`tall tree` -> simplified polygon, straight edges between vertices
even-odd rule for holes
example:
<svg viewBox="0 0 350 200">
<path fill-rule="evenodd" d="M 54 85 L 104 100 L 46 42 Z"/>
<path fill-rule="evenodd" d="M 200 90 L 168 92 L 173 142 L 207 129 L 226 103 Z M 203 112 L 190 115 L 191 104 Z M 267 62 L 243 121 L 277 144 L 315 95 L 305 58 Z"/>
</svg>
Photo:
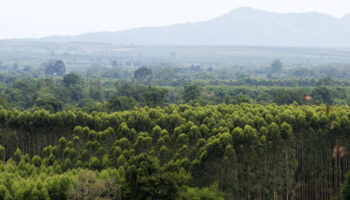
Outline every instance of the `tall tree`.
<svg viewBox="0 0 350 200">
<path fill-rule="evenodd" d="M 279 60 L 274 60 L 271 64 L 270 68 L 273 73 L 278 73 L 282 70 L 283 66 L 281 61 Z"/>
<path fill-rule="evenodd" d="M 78 86 L 82 84 L 82 80 L 80 76 L 76 74 L 72 73 L 65 75 L 63 79 L 64 84 L 66 88 L 70 88 L 76 86 Z"/>
<path fill-rule="evenodd" d="M 160 106 L 164 106 L 165 102 L 166 99 L 165 99 L 167 92 L 167 90 L 155 88 L 156 87 L 148 87 L 148 88 L 144 95 L 145 97 L 146 104 L 151 107 Z"/>
<path fill-rule="evenodd" d="M 64 75 L 66 71 L 66 67 L 63 61 L 61 60 L 52 60 L 47 63 L 44 64 L 45 68 L 45 71 L 46 75 L 55 75 L 62 76 Z"/>
<path fill-rule="evenodd" d="M 185 102 L 188 102 L 192 100 L 195 100 L 200 96 L 201 92 L 201 87 L 200 89 L 199 85 L 195 84 L 189 84 L 185 85 L 183 94 L 183 98 Z"/>
<path fill-rule="evenodd" d="M 152 78 L 152 70 L 146 67 L 141 67 L 137 69 L 134 73 L 134 78 L 139 81 L 143 83 L 148 84 L 151 82 Z"/>
</svg>

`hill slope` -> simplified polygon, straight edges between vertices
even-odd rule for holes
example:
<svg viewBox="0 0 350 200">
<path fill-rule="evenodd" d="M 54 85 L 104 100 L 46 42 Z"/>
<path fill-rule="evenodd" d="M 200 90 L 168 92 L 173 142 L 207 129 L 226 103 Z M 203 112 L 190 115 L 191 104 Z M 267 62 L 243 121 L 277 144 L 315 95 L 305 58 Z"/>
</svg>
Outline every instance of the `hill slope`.
<svg viewBox="0 0 350 200">
<path fill-rule="evenodd" d="M 281 14 L 248 8 L 238 8 L 220 17 L 204 22 L 180 24 L 161 27 L 152 27 L 140 28 L 116 32 L 103 32 L 91 33 L 75 36 L 64 36 L 48 37 L 40 39 L 40 41 L 53 42 L 105 42 L 118 44 L 123 43 L 133 43 L 137 45 L 245 45 L 268 46 L 312 46 L 339 47 L 350 46 L 350 14 L 341 19 L 320 13 Z"/>
</svg>

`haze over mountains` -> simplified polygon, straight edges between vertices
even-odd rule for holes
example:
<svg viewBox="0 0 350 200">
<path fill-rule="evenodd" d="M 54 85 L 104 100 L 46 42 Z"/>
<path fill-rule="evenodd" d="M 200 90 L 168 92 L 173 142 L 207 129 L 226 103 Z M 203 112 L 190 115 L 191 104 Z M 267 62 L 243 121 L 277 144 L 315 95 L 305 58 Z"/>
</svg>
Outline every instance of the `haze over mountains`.
<svg viewBox="0 0 350 200">
<path fill-rule="evenodd" d="M 150 27 L 114 32 L 102 32 L 90 33 L 74 36 L 57 36 L 41 38 L 35 41 L 48 42 L 98 42 L 119 44 L 150 45 L 240 45 L 263 46 L 279 46 L 302 47 L 350 47 L 350 14 L 340 19 L 326 14 L 318 13 L 293 13 L 285 14 L 275 13 L 249 8 L 238 8 L 222 16 L 203 22 L 179 24 L 162 27 Z"/>
</svg>

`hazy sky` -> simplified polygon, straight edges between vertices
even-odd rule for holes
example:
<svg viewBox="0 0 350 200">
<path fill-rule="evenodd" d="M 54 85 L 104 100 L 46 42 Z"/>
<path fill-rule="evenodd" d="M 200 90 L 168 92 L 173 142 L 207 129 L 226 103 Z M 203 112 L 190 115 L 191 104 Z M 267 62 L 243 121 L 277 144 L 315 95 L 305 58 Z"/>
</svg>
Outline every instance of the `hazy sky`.
<svg viewBox="0 0 350 200">
<path fill-rule="evenodd" d="M 201 21 L 210 19 L 224 14 L 238 7 L 251 7 L 259 9 L 284 13 L 289 12 L 303 12 L 314 11 L 327 13 L 337 17 L 341 17 L 350 12 L 350 0 L 0 0 L 0 39 L 8 38 L 39 37 L 51 35 L 69 35 L 97 31 L 114 31 L 138 27 L 151 26 L 159 26 L 180 23 Z"/>
</svg>

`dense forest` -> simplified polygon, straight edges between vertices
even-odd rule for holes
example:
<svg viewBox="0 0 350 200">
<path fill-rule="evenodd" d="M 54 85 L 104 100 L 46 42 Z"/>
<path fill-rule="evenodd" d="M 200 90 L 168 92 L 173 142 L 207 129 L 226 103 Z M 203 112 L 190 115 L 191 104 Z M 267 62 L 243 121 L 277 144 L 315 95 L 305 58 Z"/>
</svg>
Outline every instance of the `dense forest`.
<svg viewBox="0 0 350 200">
<path fill-rule="evenodd" d="M 112 62 L 112 67 L 91 67 L 84 70 L 69 70 L 62 60 L 52 60 L 37 67 L 0 64 L 0 199 L 128 199 L 132 200 L 163 199 L 203 200 L 216 199 L 296 199 L 300 200 L 317 199 L 350 199 L 349 147 L 350 141 L 350 81 L 347 77 L 348 70 L 343 65 L 330 71 L 320 66 L 315 71 L 308 68 L 286 68 L 277 59 L 270 65 L 259 70 L 215 68 L 203 68 L 197 65 L 177 67 L 164 67 L 156 66 L 131 68 L 119 66 L 118 62 Z"/>
<path fill-rule="evenodd" d="M 237 105 L 198 106 L 182 105 L 173 105 L 163 108 L 137 108 L 127 111 L 110 113 L 96 112 L 89 114 L 82 111 L 64 111 L 51 114 L 43 109 L 34 112 L 0 109 L 1 128 L 1 157 L 8 162 L 1 164 L 1 196 L 6 199 L 34 199 L 38 198 L 65 199 L 69 197 L 75 199 L 93 198 L 88 196 L 119 199 L 208 199 L 210 194 L 215 199 L 326 199 L 339 195 L 349 167 L 349 158 L 345 150 L 349 148 L 350 112 L 349 106 L 299 106 L 295 104 L 287 106 L 249 104 L 245 103 Z"/>
</svg>

